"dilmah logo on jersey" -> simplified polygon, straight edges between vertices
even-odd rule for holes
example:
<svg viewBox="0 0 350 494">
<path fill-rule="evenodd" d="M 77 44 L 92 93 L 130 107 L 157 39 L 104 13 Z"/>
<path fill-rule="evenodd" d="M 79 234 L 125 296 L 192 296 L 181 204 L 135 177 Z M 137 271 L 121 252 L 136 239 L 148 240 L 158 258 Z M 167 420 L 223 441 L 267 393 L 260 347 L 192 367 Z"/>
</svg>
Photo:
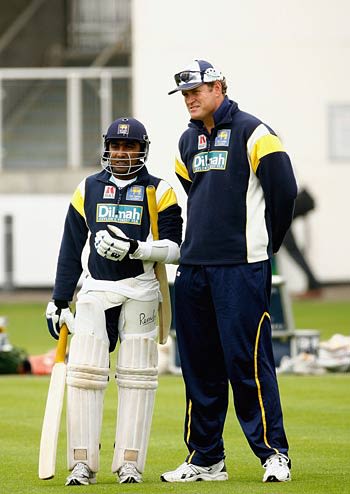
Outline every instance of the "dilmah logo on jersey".
<svg viewBox="0 0 350 494">
<path fill-rule="evenodd" d="M 125 224 L 141 225 L 143 212 L 143 206 L 117 204 L 111 203 L 100 203 L 96 205 L 96 222 L 114 222 L 118 223 Z"/>
<path fill-rule="evenodd" d="M 116 194 L 116 188 L 113 186 L 108 186 L 110 185 L 106 186 L 105 187 L 103 197 L 105 199 L 114 199 Z"/>
<path fill-rule="evenodd" d="M 210 170 L 226 170 L 227 157 L 228 151 L 210 151 L 209 153 L 205 152 L 201 152 L 194 156 L 192 164 L 192 169 L 194 173 L 202 172 L 206 172 Z"/>
<path fill-rule="evenodd" d="M 206 149 L 207 145 L 207 139 L 205 135 L 202 134 L 198 136 L 198 150 L 205 149 Z"/>
</svg>

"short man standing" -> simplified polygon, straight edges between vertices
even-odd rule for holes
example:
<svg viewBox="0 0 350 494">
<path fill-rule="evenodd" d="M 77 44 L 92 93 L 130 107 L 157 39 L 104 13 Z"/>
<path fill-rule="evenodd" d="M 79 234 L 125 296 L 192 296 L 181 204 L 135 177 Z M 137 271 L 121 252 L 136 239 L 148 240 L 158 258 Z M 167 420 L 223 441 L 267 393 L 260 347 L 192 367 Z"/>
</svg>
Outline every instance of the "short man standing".
<svg viewBox="0 0 350 494">
<path fill-rule="evenodd" d="M 141 483 L 145 464 L 158 378 L 157 367 L 157 315 L 160 298 L 159 284 L 154 271 L 154 262 L 177 263 L 182 231 L 181 211 L 174 192 L 167 182 L 149 174 L 145 166 L 149 149 L 149 140 L 144 124 L 133 118 L 119 118 L 111 124 L 104 138 L 103 170 L 84 179 L 74 193 L 67 213 L 58 262 L 52 301 L 48 303 L 46 315 L 51 336 L 58 338 L 61 326 L 65 323 L 73 336 L 71 340 L 67 370 L 67 419 L 68 467 L 71 472 L 65 485 L 88 485 L 96 482 L 96 474 L 99 469 L 99 450 L 104 394 L 109 378 L 109 353 L 115 349 L 119 337 L 120 341 L 116 371 L 116 380 L 118 387 L 118 415 L 112 471 L 117 474 L 120 483 Z M 156 188 L 159 240 L 153 239 L 146 190 L 150 184 Z M 83 270 L 82 255 L 85 244 L 88 252 L 82 287 L 78 294 L 75 319 L 69 305 Z"/>
<path fill-rule="evenodd" d="M 240 110 L 237 104 L 226 96 L 226 80 L 220 71 L 207 61 L 197 60 L 175 75 L 176 87 L 170 94 L 181 91 L 191 118 L 189 127 L 182 135 L 179 142 L 179 156 L 176 162 L 176 173 L 188 195 L 187 210 L 187 226 L 175 282 L 176 331 L 187 401 L 184 436 L 189 453 L 185 462 L 175 470 L 162 474 L 161 479 L 167 482 L 183 482 L 201 480 L 227 480 L 223 436 L 224 425 L 228 404 L 229 382 L 232 386 L 236 415 L 251 448 L 265 469 L 263 482 L 290 480 L 290 463 L 273 357 L 269 309 L 271 285 L 271 256 L 278 251 L 291 223 L 297 188 L 290 160 L 278 138 L 271 128 L 255 117 Z"/>
</svg>

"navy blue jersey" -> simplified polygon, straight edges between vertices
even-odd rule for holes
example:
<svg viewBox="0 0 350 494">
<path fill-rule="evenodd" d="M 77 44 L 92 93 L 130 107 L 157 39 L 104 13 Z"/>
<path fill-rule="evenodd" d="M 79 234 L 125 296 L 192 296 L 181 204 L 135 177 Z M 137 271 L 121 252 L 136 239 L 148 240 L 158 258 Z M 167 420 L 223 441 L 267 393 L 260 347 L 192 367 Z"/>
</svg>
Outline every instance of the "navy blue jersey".
<svg viewBox="0 0 350 494">
<path fill-rule="evenodd" d="M 168 183 L 149 174 L 145 166 L 139 173 L 136 180 L 122 188 L 116 186 L 110 179 L 110 173 L 102 171 L 86 178 L 80 183 L 73 195 L 65 221 L 64 231 L 59 254 L 53 298 L 60 300 L 72 300 L 75 289 L 83 270 L 82 263 L 82 252 L 88 240 L 88 270 L 93 279 L 116 281 L 140 275 L 144 272 L 142 261 L 130 259 L 127 255 L 123 260 L 118 262 L 101 257 L 96 251 L 94 245 L 96 232 L 107 228 L 108 223 L 119 227 L 127 237 L 137 240 L 144 241 L 152 239 L 150 231 L 150 222 L 146 191 L 147 185 L 154 185 L 156 189 L 158 216 L 159 239 L 170 239 L 180 245 L 181 241 L 182 229 L 181 209 L 178 205 L 176 195 Z"/>
<path fill-rule="evenodd" d="M 188 195 L 187 212 L 187 226 L 185 238 L 181 248 L 181 263 L 203 265 L 251 263 L 265 260 L 278 251 L 286 232 L 291 224 L 295 197 L 298 191 L 290 160 L 279 139 L 272 129 L 255 117 L 240 110 L 237 104 L 226 97 L 214 114 L 215 126 L 209 134 L 201 121 L 191 120 L 188 128 L 182 135 L 179 142 L 180 157 L 176 160 L 176 173 Z"/>
</svg>

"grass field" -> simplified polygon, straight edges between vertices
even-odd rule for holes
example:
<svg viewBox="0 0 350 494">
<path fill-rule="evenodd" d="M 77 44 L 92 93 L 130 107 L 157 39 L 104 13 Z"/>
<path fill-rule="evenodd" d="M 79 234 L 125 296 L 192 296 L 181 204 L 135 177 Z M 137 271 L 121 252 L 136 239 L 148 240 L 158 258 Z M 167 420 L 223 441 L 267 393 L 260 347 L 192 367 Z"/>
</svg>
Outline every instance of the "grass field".
<svg viewBox="0 0 350 494">
<path fill-rule="evenodd" d="M 116 386 L 112 378 L 106 393 L 101 456 L 101 468 L 98 478 L 98 484 L 86 487 L 63 487 L 67 475 L 65 457 L 65 422 L 63 417 L 57 457 L 56 477 L 49 481 L 39 481 L 37 474 L 37 464 L 41 425 L 49 381 L 49 377 L 25 376 L 4 376 L 0 378 L 0 456 L 0 493 L 9 494 L 78 492 L 94 494 L 114 492 L 159 493 L 189 493 L 193 494 L 218 492 L 222 493 L 267 494 L 293 493 L 318 494 L 336 494 L 346 492 L 349 487 L 350 459 L 350 374 L 329 374 L 322 376 L 302 376 L 280 375 L 279 379 L 285 422 L 293 465 L 293 482 L 284 484 L 262 484 L 261 479 L 263 471 L 258 461 L 250 450 L 240 430 L 231 405 L 226 423 L 225 440 L 229 481 L 218 483 L 168 484 L 159 482 L 159 473 L 173 468 L 184 460 L 186 452 L 182 439 L 182 432 L 184 409 L 184 393 L 181 376 L 161 376 L 158 390 L 147 464 L 143 485 L 118 485 L 110 471 L 115 426 Z M 47 332 L 44 317 L 46 301 L 42 303 L 9 303 L 0 305 L 0 315 L 7 315 L 9 322 L 9 335 L 12 343 L 25 349 L 31 354 L 43 353 L 54 346 Z M 337 332 L 350 335 L 350 304 L 346 302 L 308 302 L 304 301 L 292 304 L 297 328 L 320 329 L 322 340 Z"/>
</svg>

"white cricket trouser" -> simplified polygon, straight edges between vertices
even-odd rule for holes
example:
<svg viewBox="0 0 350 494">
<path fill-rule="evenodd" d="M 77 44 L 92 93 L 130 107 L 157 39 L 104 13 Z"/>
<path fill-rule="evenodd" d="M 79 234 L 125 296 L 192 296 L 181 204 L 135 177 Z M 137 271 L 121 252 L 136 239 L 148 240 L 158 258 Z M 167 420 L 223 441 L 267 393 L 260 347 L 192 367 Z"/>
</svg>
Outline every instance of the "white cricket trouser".
<svg viewBox="0 0 350 494">
<path fill-rule="evenodd" d="M 125 284 L 119 292 L 109 290 L 114 288 L 113 282 L 97 283 L 95 288 L 91 282 L 84 284 L 78 295 L 76 306 L 75 332 L 71 340 L 70 352 L 67 369 L 67 410 L 68 466 L 70 470 L 79 462 L 86 463 L 94 473 L 99 470 L 99 450 L 104 392 L 107 385 L 109 370 L 109 340 L 106 327 L 105 310 L 121 305 L 121 310 L 118 323 L 118 333 L 122 343 L 119 352 L 116 377 L 119 391 L 118 404 L 118 421 L 116 435 L 116 443 L 112 470 L 116 472 L 125 461 L 133 463 L 141 473 L 144 467 L 153 412 L 154 401 L 157 384 L 157 347 L 155 341 L 157 337 L 157 319 L 159 300 L 158 281 L 147 280 L 142 291 L 143 283 L 138 281 L 135 288 L 131 279 L 129 284 Z M 143 427 L 137 427 L 141 422 Z"/>
</svg>

